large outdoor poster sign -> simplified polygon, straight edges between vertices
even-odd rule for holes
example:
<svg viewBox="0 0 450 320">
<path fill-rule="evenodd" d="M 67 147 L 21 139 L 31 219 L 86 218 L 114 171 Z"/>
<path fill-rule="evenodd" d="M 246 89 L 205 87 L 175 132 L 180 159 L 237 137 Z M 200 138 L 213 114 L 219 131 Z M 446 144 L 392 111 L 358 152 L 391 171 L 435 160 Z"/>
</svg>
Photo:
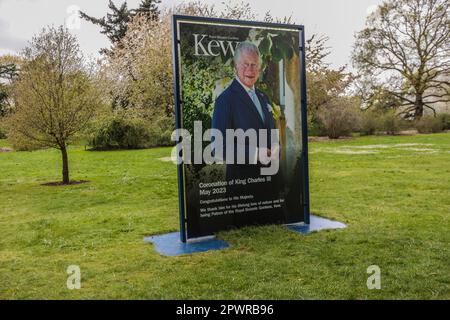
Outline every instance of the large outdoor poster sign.
<svg viewBox="0 0 450 320">
<path fill-rule="evenodd" d="M 303 28 L 299 26 L 236 21 L 182 16 L 174 16 L 174 61 L 177 121 L 177 132 L 174 138 L 177 142 L 176 156 L 179 162 L 178 166 L 182 240 L 210 235 L 217 231 L 243 226 L 264 224 L 309 222 L 305 79 L 304 74 Z"/>
</svg>

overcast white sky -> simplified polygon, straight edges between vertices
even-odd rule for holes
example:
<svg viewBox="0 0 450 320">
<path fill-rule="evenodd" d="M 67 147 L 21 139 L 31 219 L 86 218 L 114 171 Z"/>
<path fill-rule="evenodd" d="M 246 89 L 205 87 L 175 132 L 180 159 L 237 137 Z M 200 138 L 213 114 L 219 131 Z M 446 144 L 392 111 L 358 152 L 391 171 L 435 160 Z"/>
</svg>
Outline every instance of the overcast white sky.
<svg viewBox="0 0 450 320">
<path fill-rule="evenodd" d="M 330 37 L 329 46 L 333 49 L 328 61 L 335 67 L 350 63 L 350 57 L 355 33 L 363 28 L 367 14 L 383 1 L 381 0 L 247 0 L 251 5 L 256 13 L 263 15 L 266 11 L 270 11 L 272 15 L 281 17 L 292 15 L 296 23 L 305 25 L 306 34 L 321 33 Z M 98 17 L 104 16 L 107 10 L 108 0 L 0 0 L 0 54 L 11 53 L 18 53 L 36 33 L 46 25 L 57 25 L 73 22 L 73 12 L 78 8 L 90 15 Z M 83 20 L 72 32 L 78 37 L 82 50 L 89 55 L 97 55 L 100 48 L 109 46 L 107 38 L 99 33 L 100 29 Z M 161 5 L 170 6 L 184 1 L 174 0 L 163 0 Z M 130 9 L 136 7 L 141 0 L 127 0 Z M 203 0 L 207 3 L 213 3 L 220 7 L 223 0 Z M 119 4 L 124 0 L 113 0 Z"/>
</svg>

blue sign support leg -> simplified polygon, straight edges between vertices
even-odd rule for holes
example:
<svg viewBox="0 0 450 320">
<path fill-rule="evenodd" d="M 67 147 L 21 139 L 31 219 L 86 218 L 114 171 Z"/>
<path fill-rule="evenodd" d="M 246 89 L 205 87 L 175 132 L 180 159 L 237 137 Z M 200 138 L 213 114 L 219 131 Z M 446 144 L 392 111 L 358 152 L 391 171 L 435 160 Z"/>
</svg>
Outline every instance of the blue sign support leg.
<svg viewBox="0 0 450 320">
<path fill-rule="evenodd" d="M 300 76 L 301 80 L 301 99 L 302 105 L 301 109 L 302 121 L 302 137 L 303 147 L 302 151 L 303 169 L 303 197 L 304 219 L 304 223 L 310 225 L 310 205 L 309 182 L 309 170 L 308 147 L 308 138 L 307 115 L 307 81 L 306 77 L 305 38 L 305 31 L 304 26 L 300 32 L 301 36 L 301 46 L 300 50 L 301 62 L 301 72 Z"/>
<path fill-rule="evenodd" d="M 179 79 L 180 75 L 178 54 L 179 48 L 179 43 L 177 23 L 175 17 L 172 18 L 173 46 L 173 63 L 174 85 L 175 110 L 176 120 L 176 129 L 182 129 L 181 112 L 181 107 L 180 86 L 179 88 L 180 83 Z M 183 164 L 177 164 L 178 184 L 179 202 L 180 226 L 180 241 L 185 244 L 187 240 L 186 227 L 184 199 L 184 185 L 183 168 Z"/>
</svg>

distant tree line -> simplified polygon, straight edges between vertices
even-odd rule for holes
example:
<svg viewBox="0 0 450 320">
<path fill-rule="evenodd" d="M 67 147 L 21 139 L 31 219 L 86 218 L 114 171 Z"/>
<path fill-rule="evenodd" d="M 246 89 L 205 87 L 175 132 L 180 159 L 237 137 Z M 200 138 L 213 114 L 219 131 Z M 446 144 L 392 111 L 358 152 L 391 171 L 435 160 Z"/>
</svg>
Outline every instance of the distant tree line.
<svg viewBox="0 0 450 320">
<path fill-rule="evenodd" d="M 169 145 L 174 123 L 173 85 L 170 18 L 173 13 L 190 15 L 274 22 L 294 23 L 291 17 L 275 18 L 268 12 L 260 18 L 247 3 L 226 4 L 221 8 L 198 1 L 183 3 L 171 8 L 162 7 L 159 0 L 142 0 L 137 8 L 129 9 L 126 2 L 118 5 L 109 0 L 108 11 L 104 17 L 94 17 L 85 12 L 80 13 L 81 18 L 100 27 L 100 32 L 110 39 L 110 47 L 101 49 L 101 59 L 91 63 L 83 57 L 76 38 L 63 27 L 48 27 L 35 36 L 20 56 L 0 56 L 0 138 L 7 136 L 16 150 L 30 150 L 43 147 L 53 147 L 61 151 L 62 163 L 62 183 L 70 184 L 68 146 L 76 141 L 84 141 L 94 149 L 127 149 Z M 349 73 L 347 66 L 333 68 L 326 62 L 330 53 L 327 36 L 314 34 L 306 40 L 307 66 L 308 124 L 311 134 L 336 138 L 356 131 L 365 134 L 385 133 L 394 134 L 405 128 L 415 127 L 420 132 L 436 132 L 450 128 L 450 116 L 438 113 L 438 106 L 450 102 L 450 57 L 449 2 L 444 0 L 387 0 L 367 18 L 365 28 L 357 34 L 352 59 L 356 74 Z"/>
</svg>

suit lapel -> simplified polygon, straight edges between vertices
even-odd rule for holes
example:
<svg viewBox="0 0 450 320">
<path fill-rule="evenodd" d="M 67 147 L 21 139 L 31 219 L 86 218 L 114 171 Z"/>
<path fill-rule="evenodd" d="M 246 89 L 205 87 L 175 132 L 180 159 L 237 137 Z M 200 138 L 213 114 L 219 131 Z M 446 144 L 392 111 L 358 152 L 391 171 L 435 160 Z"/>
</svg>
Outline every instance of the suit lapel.
<svg viewBox="0 0 450 320">
<path fill-rule="evenodd" d="M 232 89 L 236 92 L 238 96 L 247 108 L 251 109 L 250 110 L 262 125 L 265 125 L 259 113 L 256 109 L 256 107 L 248 94 L 242 86 L 238 83 L 236 79 L 235 79 L 232 84 Z M 259 100 L 261 101 L 259 94 L 257 94 Z M 264 106 L 262 102 L 261 105 L 264 110 Z M 266 114 L 265 117 L 266 119 Z"/>
</svg>

